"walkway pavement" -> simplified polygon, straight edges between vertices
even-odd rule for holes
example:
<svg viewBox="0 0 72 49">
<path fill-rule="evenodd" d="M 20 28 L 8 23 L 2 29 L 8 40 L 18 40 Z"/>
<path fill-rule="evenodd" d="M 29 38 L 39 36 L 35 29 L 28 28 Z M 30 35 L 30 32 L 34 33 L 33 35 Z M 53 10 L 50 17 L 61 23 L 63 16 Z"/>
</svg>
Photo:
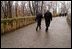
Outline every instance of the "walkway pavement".
<svg viewBox="0 0 72 49">
<path fill-rule="evenodd" d="M 7 34 L 1 36 L 1 48 L 71 48 L 71 28 L 69 28 L 68 23 L 67 25 L 66 18 L 64 17 L 57 17 L 53 18 L 53 19 L 50 25 L 48 33 L 45 32 L 45 22 L 43 19 L 42 24 L 41 28 L 42 26 L 41 31 L 40 29 L 37 33 L 36 31 L 35 27 L 36 29 L 36 23 L 29 25 L 26 27 L 24 27 L 13 32 L 11 32 Z"/>
</svg>

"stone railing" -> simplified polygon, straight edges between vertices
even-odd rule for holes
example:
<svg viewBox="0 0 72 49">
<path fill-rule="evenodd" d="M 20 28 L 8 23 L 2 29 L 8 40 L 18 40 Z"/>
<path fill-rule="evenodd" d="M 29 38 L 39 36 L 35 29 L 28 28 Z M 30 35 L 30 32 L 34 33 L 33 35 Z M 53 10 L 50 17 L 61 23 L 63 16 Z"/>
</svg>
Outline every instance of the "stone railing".
<svg viewBox="0 0 72 49">
<path fill-rule="evenodd" d="M 3 34 L 17 29 L 21 27 L 23 27 L 30 24 L 35 22 L 35 17 L 33 16 L 27 16 L 25 17 L 13 18 L 1 19 L 1 34 Z"/>
</svg>

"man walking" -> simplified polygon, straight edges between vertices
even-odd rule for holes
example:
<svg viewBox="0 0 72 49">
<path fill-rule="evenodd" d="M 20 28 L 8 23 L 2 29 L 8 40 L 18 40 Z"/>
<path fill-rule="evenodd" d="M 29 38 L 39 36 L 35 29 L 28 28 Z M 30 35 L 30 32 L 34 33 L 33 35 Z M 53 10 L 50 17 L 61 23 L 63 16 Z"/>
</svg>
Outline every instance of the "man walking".
<svg viewBox="0 0 72 49">
<path fill-rule="evenodd" d="M 38 28 L 41 29 L 41 21 L 43 17 L 42 18 L 42 13 L 38 12 L 36 16 L 37 25 L 36 30 L 37 32 Z"/>
<path fill-rule="evenodd" d="M 52 15 L 50 11 L 49 13 L 49 9 L 44 15 L 46 27 L 45 31 L 47 32 L 48 30 L 49 25 L 50 27 L 50 22 L 52 19 Z"/>
</svg>

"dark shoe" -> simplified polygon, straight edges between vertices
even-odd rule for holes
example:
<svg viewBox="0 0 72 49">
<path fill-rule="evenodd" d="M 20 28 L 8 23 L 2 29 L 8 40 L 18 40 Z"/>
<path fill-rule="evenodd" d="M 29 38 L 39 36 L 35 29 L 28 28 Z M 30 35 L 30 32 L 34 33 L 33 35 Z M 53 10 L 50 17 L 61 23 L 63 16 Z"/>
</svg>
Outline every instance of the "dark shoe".
<svg viewBox="0 0 72 49">
<path fill-rule="evenodd" d="M 41 30 L 41 27 L 38 28 Z"/>
<path fill-rule="evenodd" d="M 47 32 L 48 32 L 48 29 L 44 30 Z"/>
<path fill-rule="evenodd" d="M 46 32 L 48 31 L 46 30 L 45 30 Z"/>
<path fill-rule="evenodd" d="M 37 32 L 37 27 L 36 30 Z"/>
</svg>

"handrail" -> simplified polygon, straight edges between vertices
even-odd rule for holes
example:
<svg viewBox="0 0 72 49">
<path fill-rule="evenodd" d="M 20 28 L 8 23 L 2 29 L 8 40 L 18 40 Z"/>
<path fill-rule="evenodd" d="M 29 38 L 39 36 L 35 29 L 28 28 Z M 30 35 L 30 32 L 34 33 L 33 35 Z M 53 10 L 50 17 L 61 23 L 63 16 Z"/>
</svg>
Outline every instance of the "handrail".
<svg viewBox="0 0 72 49">
<path fill-rule="evenodd" d="M 10 31 L 15 30 L 18 28 L 28 25 L 35 22 L 35 17 L 33 16 L 27 16 L 25 17 L 17 17 L 13 18 L 1 19 L 1 33 L 3 34 Z"/>
</svg>

